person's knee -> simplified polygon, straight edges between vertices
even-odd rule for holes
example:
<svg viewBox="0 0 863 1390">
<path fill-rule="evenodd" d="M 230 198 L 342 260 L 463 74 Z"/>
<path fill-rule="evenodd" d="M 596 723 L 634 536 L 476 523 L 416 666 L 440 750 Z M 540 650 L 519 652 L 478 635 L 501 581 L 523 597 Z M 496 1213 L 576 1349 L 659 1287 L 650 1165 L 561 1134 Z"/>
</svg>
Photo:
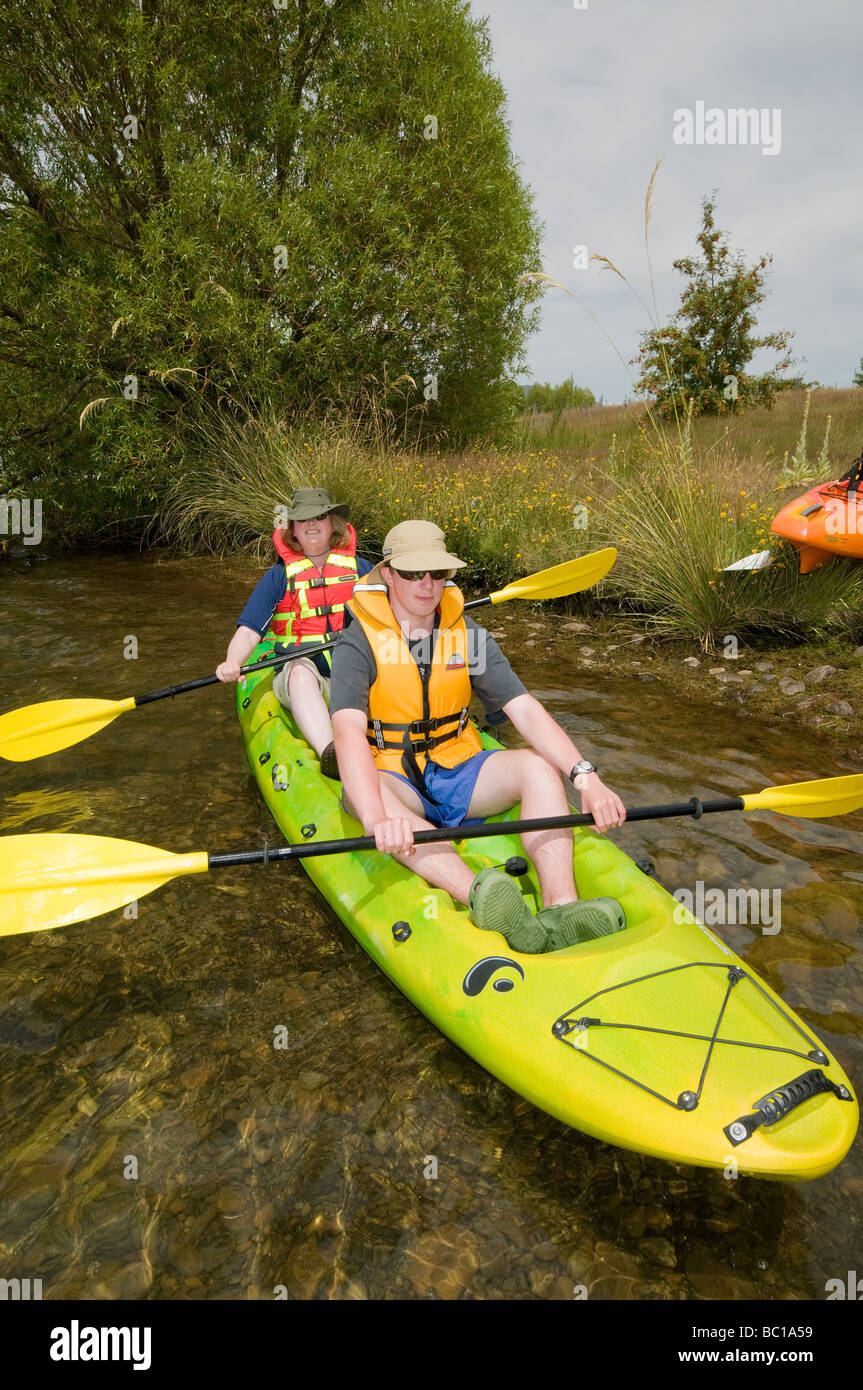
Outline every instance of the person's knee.
<svg viewBox="0 0 863 1390">
<path fill-rule="evenodd" d="M 319 690 L 319 684 L 315 675 L 306 667 L 297 665 L 293 669 L 288 676 L 288 691 L 292 700 L 299 698 L 307 698 L 315 691 Z"/>
<path fill-rule="evenodd" d="M 523 757 L 521 773 L 523 789 L 545 792 L 552 797 L 563 789 L 562 774 L 539 754 L 530 750 L 519 750 Z"/>
</svg>

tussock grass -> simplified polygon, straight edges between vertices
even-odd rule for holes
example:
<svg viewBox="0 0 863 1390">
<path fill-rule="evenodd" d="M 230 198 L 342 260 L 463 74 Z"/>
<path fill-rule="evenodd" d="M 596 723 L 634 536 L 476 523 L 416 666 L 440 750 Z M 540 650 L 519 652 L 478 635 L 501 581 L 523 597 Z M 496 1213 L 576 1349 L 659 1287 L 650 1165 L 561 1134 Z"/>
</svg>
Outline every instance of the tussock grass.
<svg viewBox="0 0 863 1390">
<path fill-rule="evenodd" d="M 162 539 L 184 550 L 226 554 L 246 551 L 262 562 L 273 557 L 271 539 L 277 510 L 298 487 L 321 486 L 337 501 L 349 503 L 361 553 L 373 560 L 379 559 L 384 536 L 392 526 L 409 517 L 433 520 L 445 530 L 449 544 L 473 566 L 476 579 L 505 582 L 516 574 L 547 566 L 590 547 L 573 543 L 572 477 L 557 476 L 544 451 L 513 458 L 492 450 L 456 455 L 425 452 L 341 421 L 291 428 L 273 417 L 212 425 L 199 461 L 191 463 L 173 489 L 162 520 Z"/>
<path fill-rule="evenodd" d="M 494 586 L 612 543 L 620 558 L 599 596 L 642 621 L 658 636 L 697 639 L 707 651 L 730 633 L 804 639 L 859 634 L 863 621 L 863 563 L 837 560 L 810 575 L 800 576 L 794 551 L 770 535 L 770 522 L 781 506 L 816 480 L 829 481 L 845 472 L 863 445 L 863 388 L 838 390 L 780 391 L 771 409 L 752 407 L 742 413 L 661 421 L 642 401 L 522 416 L 512 447 L 445 454 L 429 445 L 409 444 L 408 414 L 398 437 L 394 415 L 371 402 L 361 425 L 348 414 L 286 424 L 276 413 L 204 423 L 199 462 L 190 464 L 173 490 L 163 522 L 163 538 L 188 550 L 250 551 L 263 563 L 271 560 L 274 513 L 299 486 L 321 486 L 350 507 L 361 553 L 377 561 L 386 531 L 408 517 L 434 520 L 445 530 L 449 546 L 471 565 L 470 580 Z M 725 565 L 766 547 L 776 552 L 776 563 L 768 570 L 723 573 Z M 532 271 L 519 278 L 562 291 L 579 304 L 572 292 L 544 272 Z M 644 235 L 647 246 L 658 160 L 645 196 Z M 642 303 L 630 281 L 607 256 L 590 258 L 624 281 Z M 654 325 L 659 326 L 649 248 L 648 262 Z M 585 305 L 580 305 L 621 357 L 602 325 Z"/>
<path fill-rule="evenodd" d="M 729 634 L 778 635 L 798 640 L 859 632 L 863 610 L 863 564 L 838 560 L 812 574 L 801 577 L 793 550 L 770 535 L 770 521 L 785 500 L 775 444 L 745 456 L 725 433 L 707 445 L 698 418 L 660 432 L 626 408 L 591 408 L 595 428 L 604 431 L 605 442 L 559 451 L 549 448 L 483 449 L 453 455 L 404 445 L 383 427 L 370 433 L 343 420 L 289 427 L 274 415 L 211 428 L 202 457 L 176 485 L 164 523 L 164 537 L 185 549 L 251 553 L 263 565 L 274 558 L 271 542 L 275 509 L 299 486 L 323 486 L 337 500 L 349 503 L 361 553 L 376 562 L 387 530 L 408 517 L 430 519 L 442 526 L 452 549 L 470 564 L 470 581 L 493 587 L 610 543 L 618 548 L 620 559 L 598 595 L 647 626 L 658 637 L 696 639 L 708 651 Z M 725 564 L 767 547 L 778 557 L 767 571 L 723 573 Z M 802 434 L 800 415 L 786 422 L 799 460 Z M 843 405 L 833 400 L 833 415 L 842 418 Z M 824 476 L 837 475 L 840 467 L 831 464 Z"/>
<path fill-rule="evenodd" d="M 685 459 L 666 442 L 650 451 L 657 471 L 644 477 L 636 490 L 618 491 L 601 507 L 600 522 L 610 542 L 618 546 L 620 558 L 607 583 L 623 607 L 638 610 L 657 637 L 696 639 L 706 651 L 713 650 L 728 634 L 751 637 L 770 635 L 790 639 L 823 638 L 832 633 L 851 635 L 859 629 L 863 604 L 863 566 L 852 561 L 836 561 L 810 575 L 801 577 L 794 548 L 768 534 L 775 506 L 769 498 L 776 487 L 765 465 L 744 475 L 735 461 L 716 456 L 705 460 Z M 777 558 L 769 570 L 724 573 L 724 567 L 746 554 L 770 547 Z M 748 487 L 733 486 L 745 480 Z"/>
</svg>

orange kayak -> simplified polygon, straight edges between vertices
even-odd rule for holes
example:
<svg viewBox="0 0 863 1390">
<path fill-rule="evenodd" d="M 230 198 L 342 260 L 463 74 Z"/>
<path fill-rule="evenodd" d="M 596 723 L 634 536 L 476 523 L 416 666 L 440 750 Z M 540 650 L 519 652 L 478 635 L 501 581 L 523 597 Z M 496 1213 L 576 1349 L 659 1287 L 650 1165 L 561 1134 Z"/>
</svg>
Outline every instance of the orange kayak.
<svg viewBox="0 0 863 1390">
<path fill-rule="evenodd" d="M 863 492 L 853 491 L 849 495 L 847 478 L 816 487 L 783 507 L 774 518 L 771 527 L 773 533 L 789 540 L 799 552 L 800 573 L 809 573 L 837 555 L 863 559 Z"/>
</svg>

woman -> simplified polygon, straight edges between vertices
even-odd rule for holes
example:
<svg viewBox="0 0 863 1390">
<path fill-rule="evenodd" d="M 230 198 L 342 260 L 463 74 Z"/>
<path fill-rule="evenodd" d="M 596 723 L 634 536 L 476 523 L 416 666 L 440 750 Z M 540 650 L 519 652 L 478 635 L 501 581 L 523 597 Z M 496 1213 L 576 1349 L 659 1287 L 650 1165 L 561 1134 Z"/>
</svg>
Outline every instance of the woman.
<svg viewBox="0 0 863 1390">
<path fill-rule="evenodd" d="M 293 493 L 284 528 L 277 528 L 272 538 L 280 560 L 260 579 L 239 619 L 237 630 L 215 675 L 223 682 L 236 681 L 247 658 L 262 639 L 273 644 L 320 643 L 343 627 L 346 601 L 351 597 L 355 580 L 371 571 L 371 562 L 356 557 L 356 533 L 348 521 L 349 506 L 334 503 L 324 489 L 300 489 Z M 339 777 L 328 706 L 331 653 L 318 653 L 314 657 L 296 659 L 286 664 L 275 677 L 272 688 L 282 704 L 291 710 L 301 733 L 321 759 L 321 772 L 334 779 Z"/>
</svg>

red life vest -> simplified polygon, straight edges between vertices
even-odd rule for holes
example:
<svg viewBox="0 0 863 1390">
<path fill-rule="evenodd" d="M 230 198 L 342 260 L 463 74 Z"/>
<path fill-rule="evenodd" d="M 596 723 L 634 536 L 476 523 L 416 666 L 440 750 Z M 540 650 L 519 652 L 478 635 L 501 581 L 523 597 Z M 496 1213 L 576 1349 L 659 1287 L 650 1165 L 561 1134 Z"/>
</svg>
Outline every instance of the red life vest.
<svg viewBox="0 0 863 1390">
<path fill-rule="evenodd" d="M 275 609 L 263 640 L 293 641 L 297 643 L 320 640 L 329 632 L 342 630 L 345 605 L 352 595 L 357 576 L 356 557 L 356 535 L 353 527 L 348 523 L 348 537 L 342 546 L 331 549 L 326 561 L 320 570 L 301 552 L 290 549 L 283 538 L 281 528 L 274 531 L 273 539 L 276 550 L 285 563 L 287 582 L 285 594 Z"/>
</svg>

